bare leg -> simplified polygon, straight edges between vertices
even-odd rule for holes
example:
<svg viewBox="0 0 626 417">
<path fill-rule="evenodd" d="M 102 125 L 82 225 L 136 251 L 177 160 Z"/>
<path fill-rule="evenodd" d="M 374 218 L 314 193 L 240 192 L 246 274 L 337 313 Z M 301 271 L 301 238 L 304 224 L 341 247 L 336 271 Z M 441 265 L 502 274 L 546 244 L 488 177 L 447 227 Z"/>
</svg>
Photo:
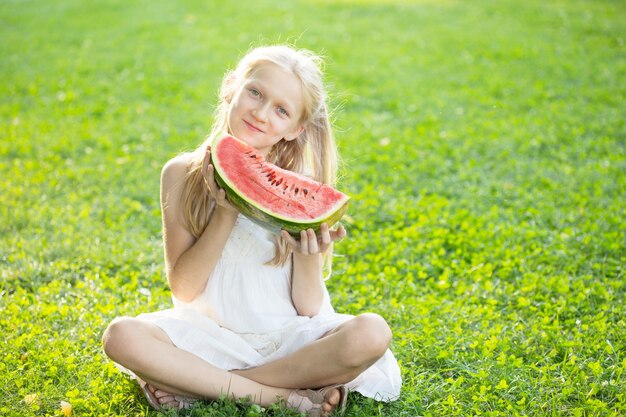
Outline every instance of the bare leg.
<svg viewBox="0 0 626 417">
<path fill-rule="evenodd" d="M 363 314 L 341 325 L 324 337 L 288 356 L 258 367 L 233 372 L 249 379 L 266 385 L 289 388 L 317 388 L 339 383 L 346 383 L 352 380 L 379 359 L 385 352 L 391 340 L 391 331 L 385 321 L 380 316 L 373 314 Z"/>
<path fill-rule="evenodd" d="M 163 405 L 174 401 L 172 393 L 214 400 L 224 393 L 235 399 L 247 397 L 264 407 L 276 402 L 278 398 L 286 399 L 295 388 L 315 388 L 351 381 L 383 355 L 391 339 L 391 332 L 383 319 L 373 314 L 364 314 L 345 323 L 321 339 L 285 358 L 254 368 L 228 372 L 212 366 L 198 357 L 175 347 L 165 333 L 155 325 L 134 319 L 120 319 L 110 325 L 103 338 L 105 351 L 109 357 L 131 370 L 150 384 L 151 390 Z M 333 411 L 339 401 L 339 390 L 327 391 L 323 411 Z"/>
<path fill-rule="evenodd" d="M 170 392 L 159 389 L 153 386 L 148 383 L 146 386 L 161 405 L 176 409 L 179 408 L 179 401 L 180 397 L 176 396 Z M 324 398 L 324 402 L 322 405 L 322 409 L 325 413 L 329 413 L 335 410 L 341 399 L 340 390 L 336 388 L 334 389 L 328 390 Z M 300 397 L 296 396 L 293 400 L 292 406 L 297 409 L 302 405 L 302 401 Z"/>
<path fill-rule="evenodd" d="M 258 383 L 247 378 L 215 367 L 195 355 L 175 347 L 165 333 L 155 325 L 137 319 L 125 318 L 114 321 L 107 329 L 103 337 L 104 349 L 110 358 L 131 370 L 154 387 L 170 393 L 215 400 L 224 394 L 234 399 L 248 397 L 254 402 L 262 406 L 268 406 L 278 401 L 279 398 L 287 399 L 292 390 L 273 387 Z"/>
</svg>

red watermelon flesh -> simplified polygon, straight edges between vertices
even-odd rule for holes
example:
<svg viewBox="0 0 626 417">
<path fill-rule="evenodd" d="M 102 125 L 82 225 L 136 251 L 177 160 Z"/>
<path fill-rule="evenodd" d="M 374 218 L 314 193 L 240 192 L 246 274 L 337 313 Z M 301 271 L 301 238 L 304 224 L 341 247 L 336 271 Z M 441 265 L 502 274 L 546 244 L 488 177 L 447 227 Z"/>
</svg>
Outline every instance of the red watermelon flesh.
<svg viewBox="0 0 626 417">
<path fill-rule="evenodd" d="M 211 152 L 216 181 L 226 192 L 230 202 L 234 205 L 245 215 L 260 224 L 272 230 L 284 229 L 293 234 L 297 234 L 301 230 L 310 228 L 317 229 L 325 221 L 330 227 L 339 220 L 346 210 L 349 197 L 332 187 L 315 181 L 305 176 L 281 168 L 266 161 L 256 149 L 230 135 L 225 135 L 216 139 L 212 145 Z"/>
</svg>

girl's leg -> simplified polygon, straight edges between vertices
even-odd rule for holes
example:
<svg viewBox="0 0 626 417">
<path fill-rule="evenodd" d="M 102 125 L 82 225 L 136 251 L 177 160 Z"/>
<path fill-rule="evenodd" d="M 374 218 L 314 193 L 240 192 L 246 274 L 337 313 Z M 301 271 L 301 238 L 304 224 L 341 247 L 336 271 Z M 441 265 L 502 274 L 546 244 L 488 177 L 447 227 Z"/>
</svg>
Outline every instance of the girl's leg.
<svg viewBox="0 0 626 417">
<path fill-rule="evenodd" d="M 356 317 L 338 327 L 323 337 L 288 356 L 255 368 L 233 371 L 235 373 L 262 384 L 288 388 L 317 388 L 337 384 L 347 383 L 352 380 L 383 356 L 388 347 L 391 340 L 391 331 L 384 319 L 377 315 L 368 313 Z"/>
<path fill-rule="evenodd" d="M 175 394 L 210 399 L 216 399 L 223 395 L 236 399 L 248 397 L 254 402 L 262 406 L 268 406 L 277 402 L 279 398 L 287 399 L 293 390 L 268 386 L 251 380 L 245 377 L 214 367 L 199 357 L 175 347 L 165 333 L 155 325 L 132 318 L 123 318 L 114 321 L 106 330 L 103 337 L 104 350 L 111 359 L 136 373 L 142 379 L 160 390 Z"/>
<path fill-rule="evenodd" d="M 269 406 L 280 398 L 287 399 L 294 388 L 313 388 L 349 382 L 366 369 L 383 355 L 391 341 L 391 332 L 385 321 L 379 316 L 372 314 L 363 314 L 341 325 L 319 340 L 285 358 L 254 368 L 229 372 L 214 367 L 196 356 L 175 347 L 165 333 L 155 325 L 129 318 L 114 321 L 106 331 L 103 339 L 105 351 L 109 357 L 131 370 L 155 388 L 159 397 L 165 399 L 162 403 L 173 399 L 172 394 L 214 399 L 225 393 L 234 399 L 246 397 L 263 406 Z M 326 393 L 322 410 L 329 412 L 337 406 L 340 398 L 339 390 L 335 389 Z"/>
</svg>

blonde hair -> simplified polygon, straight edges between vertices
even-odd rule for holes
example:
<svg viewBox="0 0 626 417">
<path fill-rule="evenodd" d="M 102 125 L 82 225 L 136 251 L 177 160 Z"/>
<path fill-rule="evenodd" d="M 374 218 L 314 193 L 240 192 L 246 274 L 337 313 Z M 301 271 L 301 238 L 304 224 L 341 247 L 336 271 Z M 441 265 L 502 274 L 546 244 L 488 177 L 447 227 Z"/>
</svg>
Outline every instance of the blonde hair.
<svg viewBox="0 0 626 417">
<path fill-rule="evenodd" d="M 189 159 L 187 173 L 182 194 L 183 219 L 192 235 L 198 238 L 207 226 L 215 204 L 207 190 L 203 180 L 201 170 L 206 148 L 217 136 L 230 131 L 228 123 L 233 98 L 238 90 L 249 77 L 264 64 L 270 63 L 291 71 L 301 82 L 304 101 L 304 106 L 299 124 L 304 128 L 302 132 L 294 141 L 281 140 L 273 146 L 267 157 L 268 161 L 282 168 L 309 176 L 317 181 L 334 186 L 337 174 L 338 157 L 326 101 L 326 96 L 322 76 L 322 59 L 308 50 L 297 50 L 289 46 L 278 45 L 255 48 L 246 54 L 235 69 L 226 73 L 223 79 L 219 95 L 219 102 L 215 112 L 213 126 L 205 141 L 194 151 Z M 278 237 L 276 241 L 276 252 L 274 258 L 269 263 L 273 265 L 284 265 L 291 255 L 291 249 L 284 237 Z M 329 274 L 332 246 L 324 255 Z"/>
</svg>

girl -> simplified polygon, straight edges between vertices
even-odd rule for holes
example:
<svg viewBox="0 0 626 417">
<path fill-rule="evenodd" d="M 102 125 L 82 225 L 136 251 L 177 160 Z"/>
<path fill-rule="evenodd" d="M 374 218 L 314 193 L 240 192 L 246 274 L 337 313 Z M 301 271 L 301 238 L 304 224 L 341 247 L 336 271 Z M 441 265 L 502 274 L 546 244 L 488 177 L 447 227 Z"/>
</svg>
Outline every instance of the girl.
<svg viewBox="0 0 626 417">
<path fill-rule="evenodd" d="M 392 334 L 385 321 L 376 314 L 363 314 L 356 317 L 334 313 L 323 279 L 323 259 L 330 260 L 333 242 L 346 236 L 342 226 L 331 230 L 325 224 L 317 236 L 313 230 L 303 231 L 298 242 L 285 232 L 276 237 L 238 213 L 228 202 L 214 181 L 208 146 L 215 136 L 227 132 L 256 148 L 271 162 L 286 169 L 306 174 L 323 183 L 334 185 L 337 166 L 337 156 L 327 109 L 318 58 L 309 52 L 285 46 L 272 46 L 253 49 L 223 81 L 214 125 L 206 141 L 193 152 L 180 155 L 169 161 L 162 170 L 161 195 L 166 272 L 174 304 L 173 309 L 141 315 L 135 318 L 117 318 L 107 328 L 103 337 L 104 351 L 122 368 L 136 377 L 152 407 L 186 408 L 196 399 L 216 399 L 224 394 L 235 399 L 246 398 L 264 407 L 280 401 L 309 415 L 327 415 L 344 406 L 348 390 L 355 390 L 366 396 L 388 401 L 398 398 L 401 382 L 398 364 L 388 348 Z"/>
</svg>

